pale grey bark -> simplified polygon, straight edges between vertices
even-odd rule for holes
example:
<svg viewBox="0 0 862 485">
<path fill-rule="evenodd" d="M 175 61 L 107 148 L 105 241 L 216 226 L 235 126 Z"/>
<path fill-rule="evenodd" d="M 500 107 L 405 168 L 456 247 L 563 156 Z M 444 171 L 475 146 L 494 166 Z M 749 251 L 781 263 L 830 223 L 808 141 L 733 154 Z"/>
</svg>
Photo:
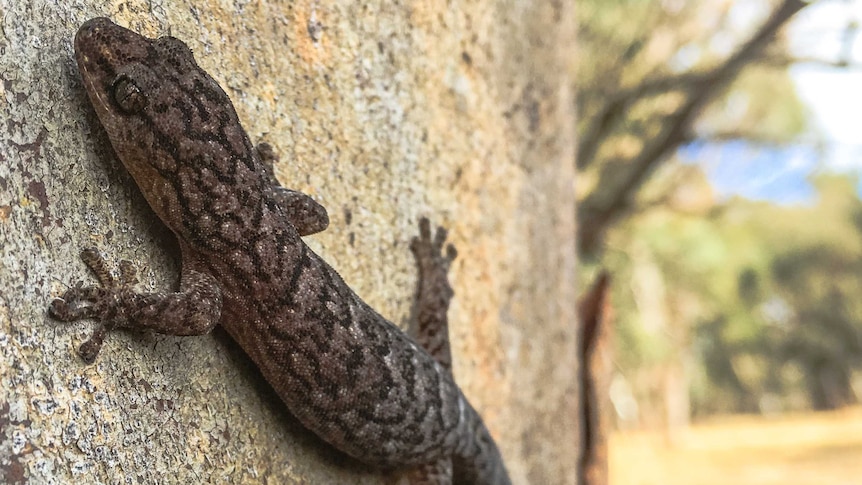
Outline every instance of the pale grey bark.
<svg viewBox="0 0 862 485">
<path fill-rule="evenodd" d="M 173 286 L 177 275 L 175 246 L 113 154 L 89 106 L 73 60 L 71 42 L 78 25 L 92 16 L 107 15 L 118 23 L 151 36 L 169 33 L 188 42 L 198 60 L 229 93 L 252 139 L 269 141 L 283 157 L 277 171 L 283 185 L 313 194 L 331 212 L 331 229 L 311 238 L 311 243 L 373 307 L 400 324 L 408 315 L 416 272 L 407 246 L 421 214 L 448 228 L 460 254 L 451 271 L 456 297 L 450 313 L 455 375 L 497 439 L 515 483 L 574 484 L 578 441 L 574 270 L 573 117 L 570 94 L 574 20 L 571 2 L 509 1 L 382 3 L 353 2 L 190 3 L 177 1 L 63 2 L 0 0 L 0 220 L 0 482 L 15 483 L 381 483 L 394 478 L 350 462 L 302 428 L 285 410 L 245 356 L 224 333 L 192 338 L 113 333 L 95 365 L 85 365 L 74 353 L 93 326 L 89 323 L 61 324 L 46 318 L 45 307 L 69 284 L 90 278 L 76 254 L 84 246 L 98 246 L 111 260 L 132 259 L 139 267 L 144 288 Z"/>
</svg>

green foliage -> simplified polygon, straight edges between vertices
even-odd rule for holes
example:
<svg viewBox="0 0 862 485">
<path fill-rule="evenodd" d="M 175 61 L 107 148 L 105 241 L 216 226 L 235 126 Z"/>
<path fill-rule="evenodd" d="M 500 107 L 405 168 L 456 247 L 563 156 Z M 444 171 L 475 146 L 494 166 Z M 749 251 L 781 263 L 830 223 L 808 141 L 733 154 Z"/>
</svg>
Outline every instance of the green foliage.
<svg viewBox="0 0 862 485">
<path fill-rule="evenodd" d="M 786 207 L 734 198 L 707 215 L 683 214 L 662 207 L 631 221 L 611 241 L 624 249 L 606 260 L 613 270 L 628 276 L 630 284 L 614 289 L 618 318 L 618 352 L 626 355 L 619 360 L 621 371 L 634 380 L 644 367 L 686 361 L 693 385 L 691 392 L 694 415 L 722 412 L 769 412 L 799 408 L 832 409 L 856 402 L 852 384 L 853 375 L 862 372 L 862 229 L 862 205 L 855 191 L 858 179 L 852 176 L 822 175 L 812 180 L 820 195 L 815 205 Z M 643 274 L 652 272 L 652 284 L 639 284 Z M 660 300 L 660 304 L 642 304 L 651 297 Z"/>
<path fill-rule="evenodd" d="M 786 71 L 755 64 L 744 70 L 724 95 L 707 109 L 703 116 L 703 123 L 709 126 L 713 138 L 725 139 L 736 138 L 769 144 L 787 143 L 796 139 L 808 126 L 808 112 L 798 99 L 794 86 Z"/>
<path fill-rule="evenodd" d="M 767 412 L 805 407 L 835 407 L 854 400 L 849 383 L 860 370 L 862 306 L 852 303 L 862 289 L 855 281 L 862 267 L 862 210 L 853 177 L 822 176 L 813 181 L 820 196 L 816 205 L 787 207 L 735 198 L 717 205 L 705 176 L 697 167 L 673 163 L 678 140 L 724 141 L 738 138 L 759 146 L 789 143 L 808 128 L 805 111 L 781 62 L 784 45 L 780 37 L 765 51 L 752 55 L 743 69 L 719 78 L 712 77 L 757 28 L 774 2 L 758 2 L 763 18 L 741 27 L 734 7 L 752 7 L 752 3 L 720 1 L 585 0 L 578 4 L 580 35 L 578 93 L 579 125 L 579 210 L 582 232 L 608 224 L 603 255 L 584 254 L 583 280 L 600 265 L 612 271 L 617 348 L 615 361 L 645 413 L 662 411 L 663 379 L 682 374 L 688 380 L 694 415 L 722 412 Z M 662 138 L 680 113 L 693 106 L 695 112 L 681 137 Z M 702 99 L 698 97 L 718 79 L 732 80 Z M 610 223 L 600 218 L 613 210 L 626 214 Z M 635 182 L 639 173 L 651 174 L 645 183 Z M 654 153 L 657 166 L 641 155 Z"/>
</svg>

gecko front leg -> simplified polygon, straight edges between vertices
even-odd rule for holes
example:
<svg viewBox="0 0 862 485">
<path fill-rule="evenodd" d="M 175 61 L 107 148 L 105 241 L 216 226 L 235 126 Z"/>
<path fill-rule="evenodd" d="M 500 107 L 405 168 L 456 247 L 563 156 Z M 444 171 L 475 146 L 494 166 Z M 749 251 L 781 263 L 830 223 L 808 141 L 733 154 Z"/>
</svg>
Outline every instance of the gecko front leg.
<svg viewBox="0 0 862 485">
<path fill-rule="evenodd" d="M 329 226 L 328 212 L 323 206 L 306 194 L 283 187 L 275 176 L 274 165 L 279 159 L 270 144 L 264 142 L 257 145 L 256 149 L 271 183 L 270 189 L 275 200 L 301 236 L 313 235 L 324 230 Z"/>
<path fill-rule="evenodd" d="M 88 363 L 93 363 L 102 346 L 106 333 L 115 328 L 147 330 L 169 335 L 199 335 L 207 333 L 218 323 L 221 313 L 221 291 L 212 275 L 185 268 L 181 275 L 179 292 L 169 293 L 138 293 L 132 288 L 138 281 L 131 261 L 123 260 L 119 263 L 119 279 L 114 278 L 101 254 L 92 247 L 82 250 L 81 258 L 98 280 L 99 286 L 84 286 L 82 280 L 50 304 L 49 313 L 58 320 L 67 322 L 90 318 L 97 320 L 99 324 L 91 337 L 79 347 L 79 355 Z"/>
</svg>

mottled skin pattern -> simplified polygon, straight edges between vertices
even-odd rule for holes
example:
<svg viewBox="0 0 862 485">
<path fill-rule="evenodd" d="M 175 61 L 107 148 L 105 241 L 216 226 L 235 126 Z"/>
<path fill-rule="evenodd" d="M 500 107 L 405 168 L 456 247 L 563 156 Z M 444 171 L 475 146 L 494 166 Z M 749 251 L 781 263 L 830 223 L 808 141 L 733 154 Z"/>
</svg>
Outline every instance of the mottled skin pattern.
<svg viewBox="0 0 862 485">
<path fill-rule="evenodd" d="M 453 293 L 448 281 L 448 270 L 456 255 L 456 250 L 451 244 L 446 246 L 446 255 L 441 255 L 447 232 L 442 228 L 438 228 L 435 238 L 431 241 L 430 222 L 424 218 L 420 221 L 420 236 L 411 240 L 411 250 L 416 261 L 419 275 L 412 317 L 416 339 L 422 346 L 437 362 L 448 370 L 451 370 L 451 354 L 449 341 L 447 312 Z M 404 475 L 410 485 L 450 485 L 453 480 L 453 465 L 451 456 L 447 456 L 435 462 L 415 467 Z M 459 483 L 471 483 L 476 479 L 465 477 Z"/>
<path fill-rule="evenodd" d="M 76 57 L 86 90 L 114 148 L 155 212 L 177 236 L 182 254 L 182 270 L 179 292 L 140 294 L 131 289 L 135 279 L 130 263 L 122 263 L 119 281 L 114 280 L 97 251 L 85 250 L 82 257 L 99 279 L 100 287 L 75 286 L 51 304 L 50 312 L 63 322 L 91 317 L 101 322 L 92 339 L 81 346 L 81 356 L 90 361 L 96 358 L 106 331 L 117 327 L 149 330 L 170 335 L 201 335 L 220 323 L 250 356 L 293 414 L 309 429 L 342 451 L 374 466 L 445 470 L 448 458 L 454 462 L 455 483 L 505 484 L 510 483 L 497 448 L 480 418 L 452 380 L 447 336 L 435 335 L 435 329 L 446 329 L 445 314 L 451 294 L 445 274 L 454 251 L 441 255 L 444 232 L 432 240 L 427 220 L 420 224 L 420 237 L 411 245 L 421 272 L 429 276 L 425 291 L 420 283 L 416 310 L 420 339 L 438 360 L 362 301 L 330 266 L 304 244 L 299 236 L 321 231 L 328 223 L 325 210 L 305 195 L 273 184 L 270 149 L 255 150 L 240 124 L 229 98 L 213 79 L 198 67 L 187 45 L 172 37 L 148 39 L 101 18 L 85 22 L 75 37 Z"/>
</svg>

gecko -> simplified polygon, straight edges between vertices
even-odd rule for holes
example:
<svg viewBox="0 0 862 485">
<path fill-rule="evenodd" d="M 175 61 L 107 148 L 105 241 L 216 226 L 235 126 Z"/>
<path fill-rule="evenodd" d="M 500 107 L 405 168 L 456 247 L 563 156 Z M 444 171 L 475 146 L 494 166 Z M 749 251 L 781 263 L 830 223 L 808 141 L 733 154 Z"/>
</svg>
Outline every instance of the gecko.
<svg viewBox="0 0 862 485">
<path fill-rule="evenodd" d="M 49 304 L 49 313 L 60 322 L 91 318 L 99 324 L 78 352 L 85 361 L 94 362 L 108 331 L 121 328 L 178 336 L 204 335 L 220 324 L 249 356 L 289 410 L 307 428 L 334 447 L 366 464 L 383 469 L 431 470 L 437 483 L 505 485 L 511 483 L 499 450 L 484 423 L 455 382 L 450 367 L 446 314 L 452 294 L 446 275 L 455 252 L 441 227 L 432 237 L 429 220 L 420 219 L 420 233 L 410 244 L 420 272 L 414 312 L 419 324 L 419 343 L 364 302 L 333 269 L 300 238 L 324 230 L 329 224 L 326 209 L 308 195 L 280 186 L 272 171 L 272 147 L 252 145 L 225 90 L 197 64 L 187 44 L 170 36 L 150 39 L 103 18 L 94 18 L 81 25 L 74 39 L 75 55 L 85 90 L 115 152 L 153 210 L 177 238 L 182 263 L 177 291 L 144 293 L 136 291 L 133 264 L 121 260 L 116 278 L 98 250 L 84 249 L 80 255 L 100 283 L 89 287 L 79 282 Z"/>
</svg>

